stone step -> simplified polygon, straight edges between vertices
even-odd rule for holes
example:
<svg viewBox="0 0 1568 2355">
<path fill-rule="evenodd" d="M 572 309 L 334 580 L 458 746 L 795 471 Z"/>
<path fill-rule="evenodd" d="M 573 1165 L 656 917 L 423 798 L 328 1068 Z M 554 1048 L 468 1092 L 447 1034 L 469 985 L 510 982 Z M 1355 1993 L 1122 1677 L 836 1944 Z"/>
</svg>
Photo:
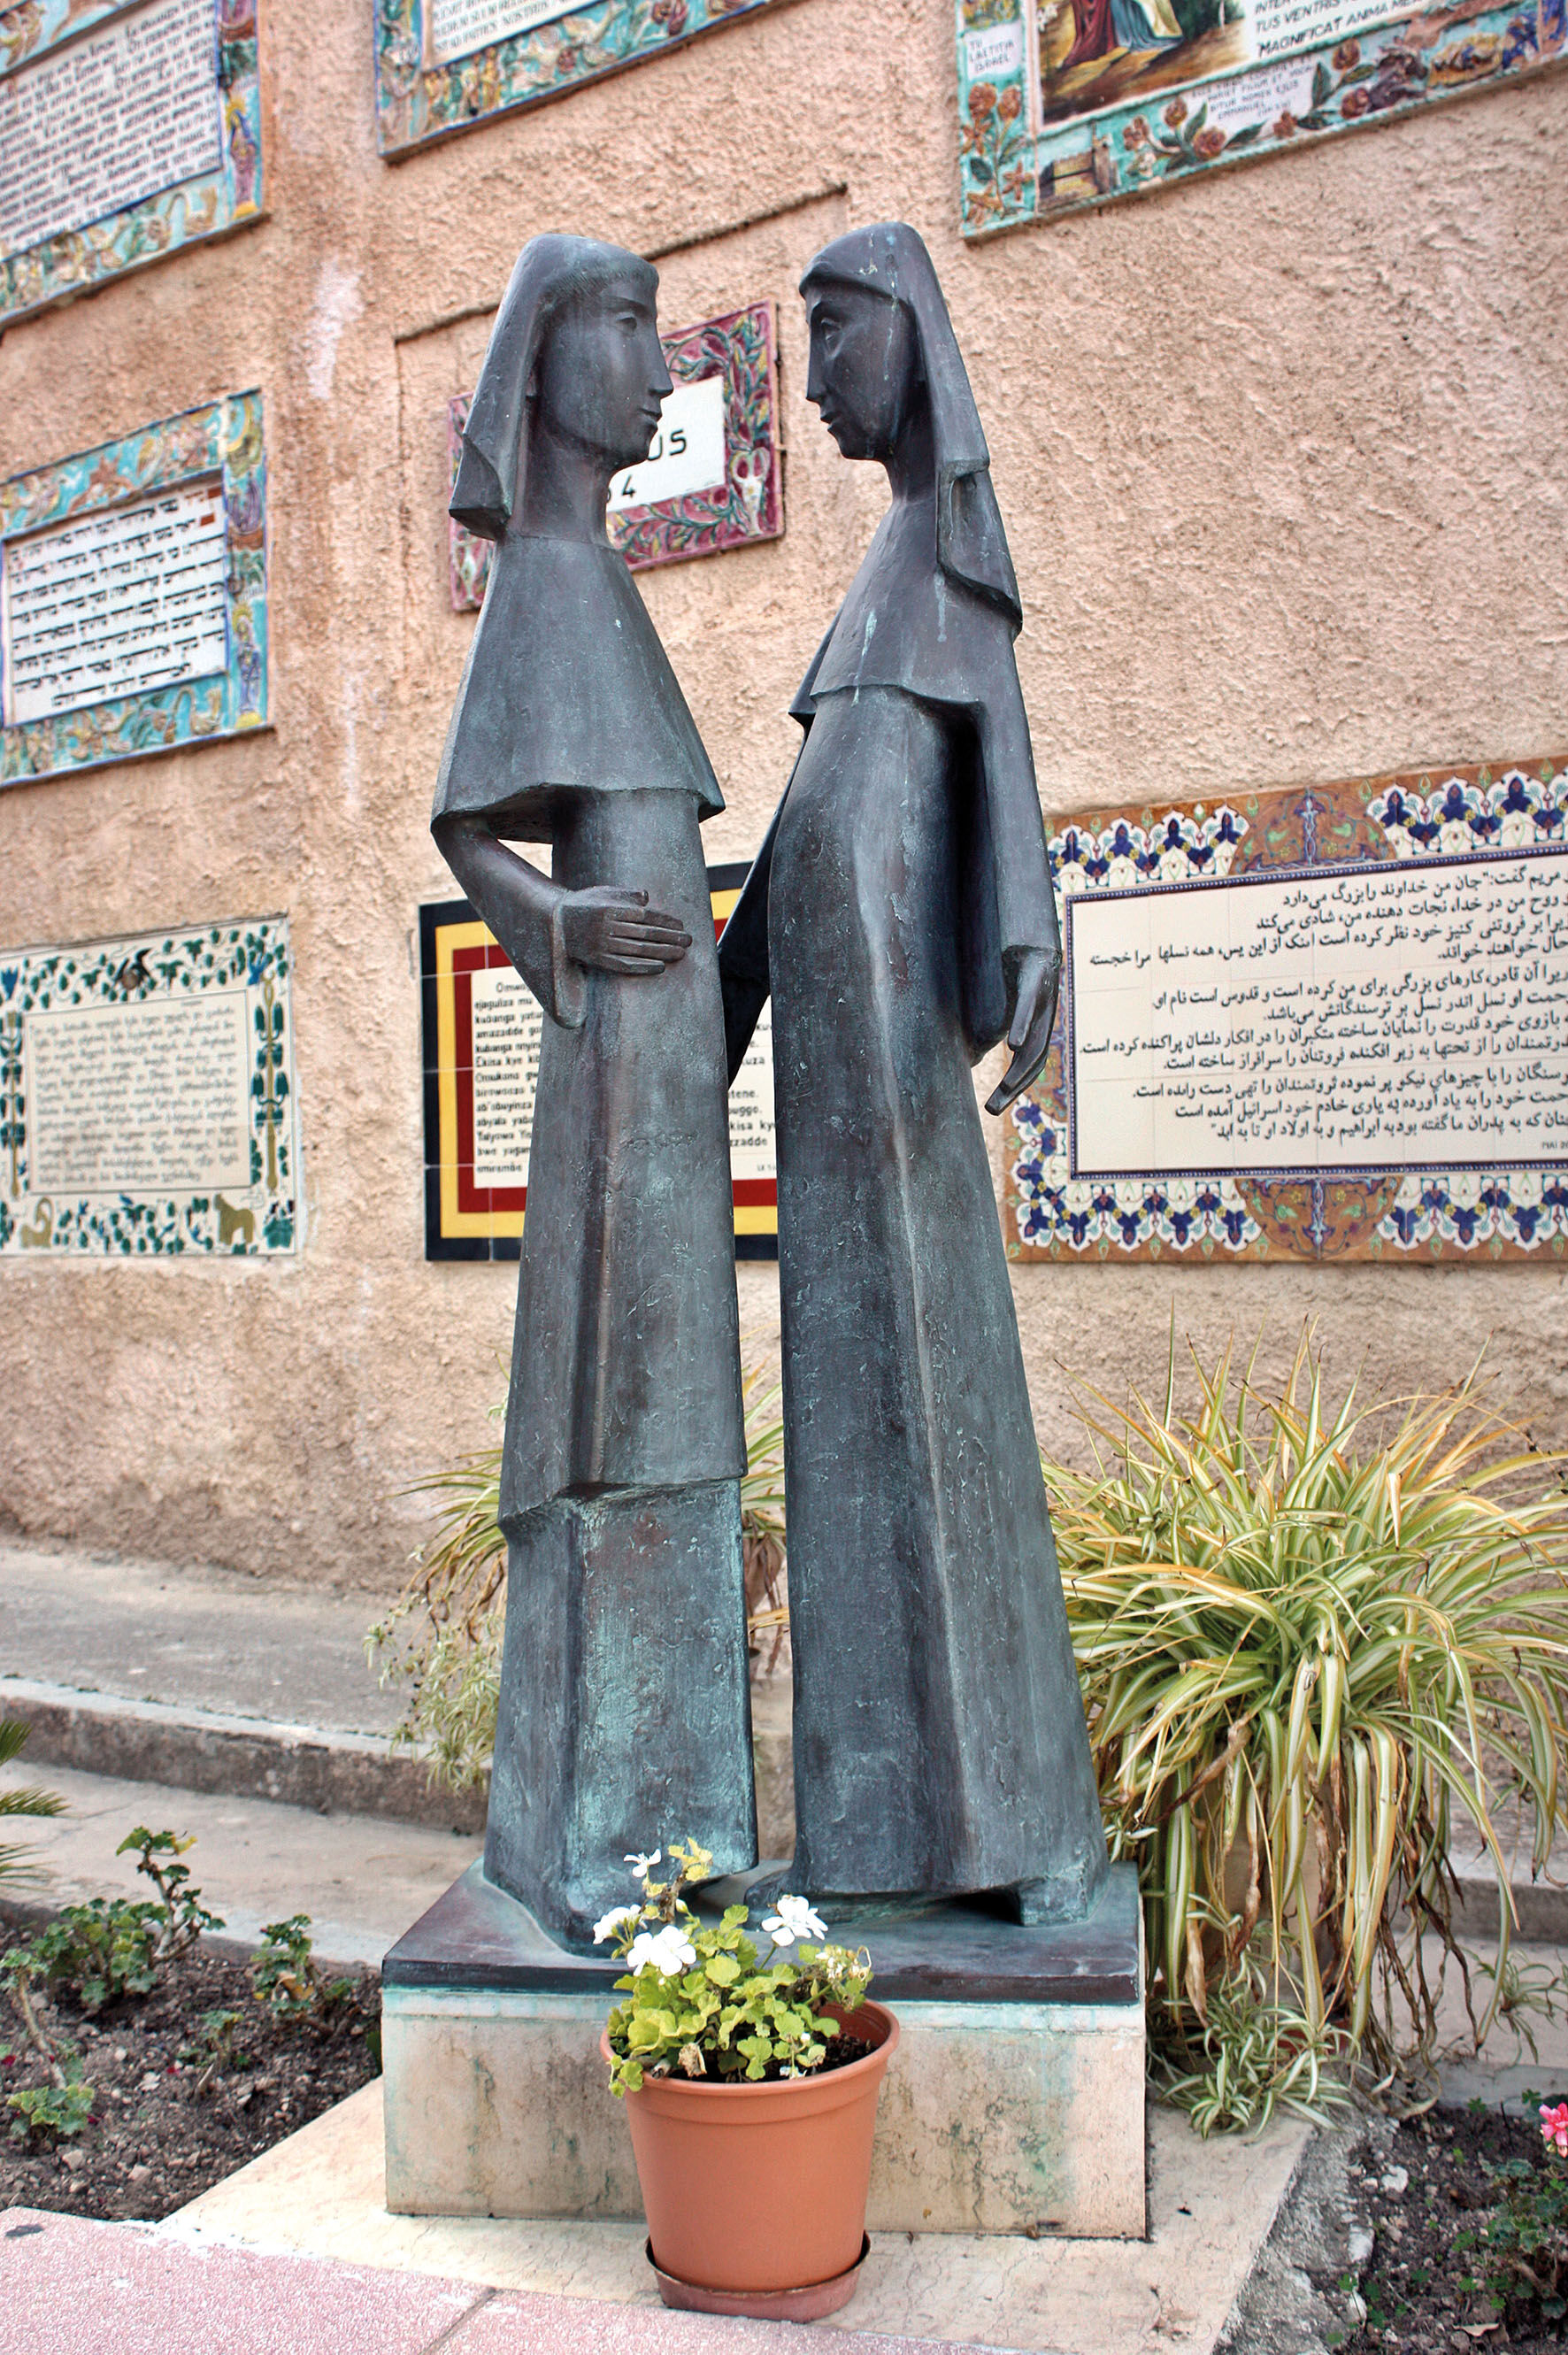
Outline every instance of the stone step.
<svg viewBox="0 0 1568 2355">
<path fill-rule="evenodd" d="M 379 1734 L 343 1732 L 7 1677 L 0 1678 L 0 1715 L 20 1719 L 30 1730 L 23 1760 L 29 1771 L 54 1766 L 198 1793 L 255 1797 L 324 1813 L 342 1813 L 475 1833 L 483 1829 L 485 1802 L 484 1788 L 455 1794 L 432 1783 L 425 1761 Z"/>
</svg>

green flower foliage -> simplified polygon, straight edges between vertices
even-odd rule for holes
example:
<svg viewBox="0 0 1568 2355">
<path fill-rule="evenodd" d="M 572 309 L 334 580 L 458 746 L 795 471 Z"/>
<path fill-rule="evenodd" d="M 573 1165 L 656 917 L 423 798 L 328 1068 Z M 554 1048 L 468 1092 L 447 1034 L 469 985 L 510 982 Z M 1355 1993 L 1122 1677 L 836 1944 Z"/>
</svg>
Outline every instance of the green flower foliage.
<svg viewBox="0 0 1568 2355">
<path fill-rule="evenodd" d="M 618 2095 L 641 2088 L 645 2074 L 740 2083 L 805 2076 L 821 2068 L 839 2022 L 827 2008 L 848 2014 L 860 2004 L 871 1981 L 869 1956 L 832 1945 L 800 1945 L 794 1960 L 782 1959 L 782 1948 L 796 1944 L 796 1929 L 816 1923 L 803 1901 L 782 1899 L 773 1932 L 774 1959 L 764 1963 L 746 1931 L 747 1907 L 730 1907 L 718 1923 L 699 1924 L 679 1891 L 710 1873 L 712 1857 L 689 1842 L 671 1849 L 672 1879 L 663 1884 L 650 1878 L 660 1855 L 628 1859 L 643 1879 L 643 1900 L 604 1916 L 595 1936 L 626 1958 L 629 1973 L 614 1983 L 630 1999 L 610 2012 L 611 2089 Z"/>
</svg>

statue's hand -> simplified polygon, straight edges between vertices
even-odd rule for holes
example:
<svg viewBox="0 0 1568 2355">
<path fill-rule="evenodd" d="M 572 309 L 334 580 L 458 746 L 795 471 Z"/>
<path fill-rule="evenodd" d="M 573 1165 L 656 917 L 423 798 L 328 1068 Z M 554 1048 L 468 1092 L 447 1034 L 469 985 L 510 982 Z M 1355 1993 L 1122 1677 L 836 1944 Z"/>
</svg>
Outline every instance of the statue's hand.
<svg viewBox="0 0 1568 2355">
<path fill-rule="evenodd" d="M 579 964 L 621 975 L 654 977 L 684 956 L 692 942 L 677 918 L 648 908 L 646 892 L 600 887 L 570 893 L 560 911 L 566 953 Z"/>
<path fill-rule="evenodd" d="M 987 1104 L 987 1112 L 997 1115 L 1039 1076 L 1048 1053 L 1056 1009 L 1061 965 L 1058 953 L 1043 949 L 1027 951 L 1019 962 L 1014 1015 L 1008 1039 L 1013 1059 Z"/>
</svg>

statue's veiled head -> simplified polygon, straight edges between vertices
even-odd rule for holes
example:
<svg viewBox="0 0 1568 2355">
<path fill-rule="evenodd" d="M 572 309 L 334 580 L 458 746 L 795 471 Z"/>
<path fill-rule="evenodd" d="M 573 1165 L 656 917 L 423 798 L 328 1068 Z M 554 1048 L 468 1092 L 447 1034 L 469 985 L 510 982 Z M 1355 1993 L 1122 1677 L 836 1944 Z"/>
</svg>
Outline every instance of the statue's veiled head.
<svg viewBox="0 0 1568 2355">
<path fill-rule="evenodd" d="M 499 539 L 520 507 L 529 464 L 549 464 L 552 446 L 600 467 L 605 476 L 646 456 L 670 383 L 656 328 L 657 273 L 646 261 L 624 249 L 580 238 L 549 234 L 531 240 L 520 256 L 496 318 L 464 432 L 463 454 L 450 507 L 454 517 L 483 536 Z"/>
<path fill-rule="evenodd" d="M 989 452 L 932 258 L 918 233 L 904 223 L 883 222 L 837 239 L 815 257 L 800 283 L 810 322 L 811 351 L 807 392 L 846 457 L 890 463 L 911 433 L 929 431 L 935 490 L 935 557 L 948 576 L 1005 610 L 1016 625 L 1020 616 L 1017 584 L 989 478 Z"/>
<path fill-rule="evenodd" d="M 886 462 L 894 457 L 918 415 L 929 406 L 917 325 L 911 308 L 893 295 L 827 276 L 805 281 L 810 339 L 806 394 L 846 458 Z"/>
</svg>

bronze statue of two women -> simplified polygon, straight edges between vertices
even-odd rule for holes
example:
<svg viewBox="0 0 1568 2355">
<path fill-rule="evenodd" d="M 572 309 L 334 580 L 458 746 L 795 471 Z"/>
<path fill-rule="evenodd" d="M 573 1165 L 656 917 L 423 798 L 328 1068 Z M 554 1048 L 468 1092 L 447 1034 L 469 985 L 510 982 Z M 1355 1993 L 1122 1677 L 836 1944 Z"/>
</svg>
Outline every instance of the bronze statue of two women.
<svg viewBox="0 0 1568 2355">
<path fill-rule="evenodd" d="M 1084 1914 L 1104 1882 L 1106 1855 L 971 1066 L 1005 1036 L 1013 1059 L 988 1107 L 997 1113 L 1039 1074 L 1053 1020 L 1061 951 L 1014 646 L 1021 614 L 977 413 L 929 254 L 912 229 L 890 223 L 836 240 L 807 270 L 811 400 L 845 455 L 886 467 L 892 503 L 792 706 L 805 741 L 716 956 L 699 827 L 722 803 L 689 712 L 603 519 L 612 474 L 645 455 L 668 385 L 656 327 L 656 272 L 631 253 L 574 238 L 539 238 L 524 250 L 497 320 L 471 411 L 452 512 L 498 546 L 440 773 L 432 829 L 458 879 L 546 1010 L 501 1488 L 510 1572 L 485 1871 L 570 1943 L 625 1892 L 624 1851 L 689 1835 L 730 1874 L 756 1861 L 738 1484 L 744 1463 L 725 1095 L 766 999 L 773 999 L 797 1844 L 786 1885 L 823 1903 L 993 1893 L 1024 1923 Z M 508 842 L 550 845 L 548 879 Z"/>
</svg>

